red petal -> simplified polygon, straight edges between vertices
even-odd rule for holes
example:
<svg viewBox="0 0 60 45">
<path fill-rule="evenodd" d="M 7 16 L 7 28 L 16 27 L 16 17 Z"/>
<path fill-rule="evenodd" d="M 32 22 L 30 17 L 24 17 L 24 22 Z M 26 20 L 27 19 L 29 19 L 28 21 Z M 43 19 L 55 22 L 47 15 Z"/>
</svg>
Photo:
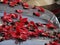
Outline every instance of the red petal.
<svg viewBox="0 0 60 45">
<path fill-rule="evenodd" d="M 7 22 L 13 22 L 13 20 L 11 19 L 7 19 Z"/>
<path fill-rule="evenodd" d="M 39 33 L 43 33 L 45 31 L 43 30 L 39 30 Z"/>
<path fill-rule="evenodd" d="M 19 20 L 22 20 L 22 16 L 21 14 Z"/>
</svg>

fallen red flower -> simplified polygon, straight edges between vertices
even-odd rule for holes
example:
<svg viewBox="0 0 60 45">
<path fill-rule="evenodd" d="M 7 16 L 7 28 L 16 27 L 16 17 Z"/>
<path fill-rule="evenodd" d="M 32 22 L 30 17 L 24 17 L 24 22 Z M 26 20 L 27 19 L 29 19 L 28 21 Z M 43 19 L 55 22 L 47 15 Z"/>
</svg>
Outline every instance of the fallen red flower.
<svg viewBox="0 0 60 45">
<path fill-rule="evenodd" d="M 4 12 L 4 16 L 2 18 L 3 21 L 6 22 L 12 22 L 12 20 L 10 16 L 5 13 L 7 12 Z"/>
<path fill-rule="evenodd" d="M 10 17 L 15 19 L 18 18 L 18 15 L 14 13 L 10 13 Z"/>
<path fill-rule="evenodd" d="M 25 1 L 23 4 L 23 8 L 28 9 L 29 7 L 29 6 Z"/>
<path fill-rule="evenodd" d="M 43 29 L 39 29 L 39 33 L 43 33 L 45 31 Z"/>
<path fill-rule="evenodd" d="M 49 23 L 45 25 L 48 26 L 46 27 L 50 29 L 51 28 L 56 29 L 56 26 L 53 25 L 55 24 Z"/>
<path fill-rule="evenodd" d="M 12 1 L 8 4 L 13 7 L 18 3 L 16 1 Z"/>
<path fill-rule="evenodd" d="M 5 4 L 8 4 L 8 0 L 3 0 L 4 5 Z"/>
<path fill-rule="evenodd" d="M 39 17 L 40 15 L 40 13 L 39 12 L 35 12 L 32 14 Z"/>
<path fill-rule="evenodd" d="M 37 11 L 40 11 L 44 13 L 45 12 L 44 8 L 43 8 L 39 6 L 35 7 L 39 10 Z"/>
<path fill-rule="evenodd" d="M 17 13 L 22 13 L 24 11 L 20 10 L 16 10 Z"/>
<path fill-rule="evenodd" d="M 2 18 L 4 24 L 2 26 L 0 26 L 0 34 L 1 32 L 4 32 L 4 37 L 6 41 L 6 39 L 16 39 L 16 40 L 26 41 L 27 39 L 31 37 L 38 37 L 41 36 L 41 35 L 45 37 L 48 37 L 49 36 L 49 38 L 55 38 L 55 36 L 54 35 L 49 35 L 49 32 L 44 31 L 43 29 L 40 29 L 39 27 L 43 27 L 43 24 L 40 23 L 37 23 L 37 24 L 34 21 L 28 21 L 28 18 L 23 18 L 22 15 L 19 15 L 20 17 L 18 17 L 18 14 L 15 14 L 15 13 L 6 14 L 6 12 L 4 12 L 4 15 Z M 49 23 L 45 25 L 49 28 L 51 27 L 55 28 L 55 26 L 52 23 Z M 13 21 L 13 19 L 15 20 L 15 19 L 17 19 L 17 21 Z M 40 35 L 40 34 L 42 34 Z M 4 22 L 5 22 L 5 23 Z M 7 22 L 8 22 L 8 23 Z M 27 22 L 28 22 L 28 23 Z M 7 24 L 6 23 L 7 23 Z M 27 24 L 26 23 L 27 23 Z"/>
<path fill-rule="evenodd" d="M 47 36 L 49 35 L 44 32 L 41 34 L 46 37 L 49 37 Z"/>
</svg>

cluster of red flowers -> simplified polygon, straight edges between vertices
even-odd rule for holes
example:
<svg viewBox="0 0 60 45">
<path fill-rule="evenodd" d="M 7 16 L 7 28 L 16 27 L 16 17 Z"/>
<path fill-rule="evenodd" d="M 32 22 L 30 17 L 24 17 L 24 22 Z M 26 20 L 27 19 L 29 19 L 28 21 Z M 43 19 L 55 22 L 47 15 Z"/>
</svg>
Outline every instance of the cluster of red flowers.
<svg viewBox="0 0 60 45">
<path fill-rule="evenodd" d="M 49 43 L 45 43 L 45 45 L 60 45 L 59 41 L 58 40 L 55 40 L 51 41 Z"/>
<path fill-rule="evenodd" d="M 29 8 L 29 5 L 25 2 L 26 3 L 22 3 L 22 0 L 2 0 L 4 1 L 1 0 L 0 2 L 5 3 L 3 4 L 8 4 L 13 7 L 14 6 L 18 4 L 21 4 L 21 2 L 24 8 Z"/>
<path fill-rule="evenodd" d="M 10 6 L 14 6 L 18 3 L 23 2 L 20 0 L 1 0 L 0 2 L 4 3 L 5 4 L 9 4 Z"/>
<path fill-rule="evenodd" d="M 12 7 L 16 6 L 18 4 L 22 5 L 24 9 L 29 9 L 30 7 L 27 2 L 23 2 L 22 0 L 2 0 L 4 1 L 1 0 L 0 2 L 5 3 L 3 4 L 8 4 Z M 37 7 L 38 11 L 45 12 L 44 9 L 44 8 L 36 6 L 35 6 L 33 7 L 32 8 L 32 9 L 36 9 Z M 37 14 L 39 17 L 39 13 L 34 13 Z"/>
<path fill-rule="evenodd" d="M 3 24 L 2 25 L 0 25 L 0 35 L 3 37 L 4 40 L 9 40 L 9 39 L 17 39 L 17 40 L 26 41 L 28 39 L 33 37 L 39 37 L 39 36 L 42 36 L 42 37 L 55 38 L 57 37 L 58 39 L 60 39 L 60 33 L 59 34 L 51 35 L 51 33 L 50 32 L 43 29 L 40 29 L 40 27 L 43 27 L 44 28 L 45 25 L 47 27 L 48 30 L 50 29 L 56 29 L 56 26 L 54 26 L 54 24 L 51 23 L 50 21 L 47 24 L 42 24 L 39 22 L 36 23 L 34 21 L 28 21 L 28 18 L 24 18 L 22 17 L 21 13 L 23 13 L 23 10 L 16 10 L 17 13 L 19 13 L 20 15 L 17 14 L 15 13 L 10 13 L 10 14 L 8 14 L 6 12 L 4 12 L 4 16 L 1 17 L 2 20 L 3 21 Z M 10 0 L 9 2 L 8 0 L 3 0 L 3 2 L 4 4 L 9 4 L 11 6 L 14 7 L 15 5 L 20 4 L 23 6 L 24 9 L 29 9 L 30 8 L 29 5 L 25 2 L 24 3 L 21 0 Z M 31 7 L 32 9 L 37 9 L 38 10 L 38 12 L 33 12 L 33 15 L 38 16 L 39 17 L 40 16 L 40 12 L 43 12 L 44 14 L 45 11 L 44 8 L 41 7 L 35 6 L 34 7 Z M 56 42 L 52 42 L 51 45 L 58 45 L 58 42 L 57 43 Z M 50 45 L 50 43 L 48 45 Z M 1 40 L 0 40 L 1 41 Z M 54 44 L 53 44 L 54 43 Z M 56 43 L 56 44 L 55 43 Z M 60 44 L 59 45 L 60 45 Z"/>
<path fill-rule="evenodd" d="M 40 29 L 39 28 L 39 27 L 43 27 L 43 24 L 39 23 L 34 23 L 34 21 L 28 21 L 28 19 L 26 18 L 22 18 L 22 16 L 21 14 L 18 20 L 18 14 L 13 13 L 7 14 L 5 13 L 7 12 L 4 12 L 4 16 L 1 18 L 3 22 L 3 23 L 0 27 L 0 33 L 3 34 L 4 39 L 19 39 L 24 41 L 25 40 L 29 39 L 29 37 L 36 37 L 40 36 L 40 34 L 43 36 L 48 37 L 49 36 L 51 38 L 56 38 L 53 36 L 49 35 L 49 33 L 46 33 L 44 30 Z M 52 24 L 48 23 L 47 25 L 46 23 L 47 28 L 51 28 L 52 26 L 52 28 L 56 27 Z M 12 20 L 14 19 L 18 21 L 16 21 Z"/>
<path fill-rule="evenodd" d="M 45 45 L 60 45 L 60 32 L 53 32 L 52 36 L 53 35 L 56 37 L 48 43 L 45 43 Z"/>
<path fill-rule="evenodd" d="M 41 15 L 40 12 L 44 13 L 45 12 L 44 8 L 43 8 L 40 6 L 29 6 L 27 2 L 22 2 L 22 0 L 5 0 L 1 1 L 2 3 L 7 4 L 11 7 L 13 7 L 18 4 L 20 4 L 23 8 L 24 9 L 37 9 L 38 11 L 37 12 L 33 12 L 33 16 L 34 15 L 39 17 Z M 16 10 L 16 12 L 21 14 L 22 12 L 23 14 L 23 10 L 19 9 L 21 10 L 17 9 L 19 10 Z"/>
</svg>

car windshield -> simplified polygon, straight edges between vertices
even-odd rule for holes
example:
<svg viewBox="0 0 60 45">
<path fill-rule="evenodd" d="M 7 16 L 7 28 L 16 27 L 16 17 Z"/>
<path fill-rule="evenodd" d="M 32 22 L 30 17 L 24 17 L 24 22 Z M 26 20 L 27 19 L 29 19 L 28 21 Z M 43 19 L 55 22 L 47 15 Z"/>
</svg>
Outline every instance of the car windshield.
<svg viewBox="0 0 60 45">
<path fill-rule="evenodd" d="M 41 15 L 40 18 L 44 19 L 49 20 L 55 25 L 59 27 L 59 22 L 57 18 L 54 14 L 47 10 L 46 10 L 45 14 Z"/>
</svg>

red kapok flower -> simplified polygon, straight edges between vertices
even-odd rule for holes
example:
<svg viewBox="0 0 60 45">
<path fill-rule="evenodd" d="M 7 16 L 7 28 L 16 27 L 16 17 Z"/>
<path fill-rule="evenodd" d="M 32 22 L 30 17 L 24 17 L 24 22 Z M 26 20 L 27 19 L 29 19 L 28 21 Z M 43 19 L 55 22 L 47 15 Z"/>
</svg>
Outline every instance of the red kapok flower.
<svg viewBox="0 0 60 45">
<path fill-rule="evenodd" d="M 4 12 L 4 17 L 3 15 L 2 20 L 6 20 L 7 16 L 6 12 Z"/>
<path fill-rule="evenodd" d="M 6 4 L 8 3 L 8 0 L 3 0 L 3 3 Z"/>
<path fill-rule="evenodd" d="M 23 19 L 19 21 L 26 23 L 24 22 L 27 22 L 27 18 L 22 18 Z"/>
<path fill-rule="evenodd" d="M 39 17 L 40 15 L 40 13 L 39 12 L 35 12 L 32 14 Z"/>
<path fill-rule="evenodd" d="M 41 34 L 46 37 L 49 35 L 44 32 Z"/>
<path fill-rule="evenodd" d="M 8 4 L 13 7 L 18 3 L 16 1 L 12 1 Z"/>
<path fill-rule="evenodd" d="M 22 13 L 24 11 L 20 10 L 16 10 L 17 13 Z"/>
<path fill-rule="evenodd" d="M 4 12 L 4 16 L 2 18 L 3 21 L 6 22 L 12 22 L 12 20 L 10 16 L 5 13 L 7 12 Z"/>
<path fill-rule="evenodd" d="M 21 34 L 20 37 L 20 39 L 24 40 L 24 41 L 28 39 L 28 36 L 24 34 Z"/>
<path fill-rule="evenodd" d="M 18 18 L 18 15 L 14 13 L 10 13 L 10 16 L 15 19 Z"/>
<path fill-rule="evenodd" d="M 30 21 L 28 25 L 29 28 L 30 24 L 32 26 L 36 29 L 38 29 L 37 25 L 33 22 L 35 21 Z"/>
<path fill-rule="evenodd" d="M 25 1 L 23 4 L 23 8 L 28 9 L 29 7 L 29 6 Z"/>
<path fill-rule="evenodd" d="M 7 21 L 8 22 L 13 22 L 12 18 L 8 18 Z"/>
<path fill-rule="evenodd" d="M 44 8 L 43 8 L 39 6 L 35 8 L 39 9 L 38 10 L 38 11 L 45 12 Z"/>
<path fill-rule="evenodd" d="M 45 31 L 43 29 L 39 29 L 39 33 L 43 33 Z"/>
<path fill-rule="evenodd" d="M 46 24 L 47 28 L 48 28 L 51 29 L 49 28 L 56 29 L 56 27 L 51 23 L 47 23 L 49 24 Z"/>
</svg>

